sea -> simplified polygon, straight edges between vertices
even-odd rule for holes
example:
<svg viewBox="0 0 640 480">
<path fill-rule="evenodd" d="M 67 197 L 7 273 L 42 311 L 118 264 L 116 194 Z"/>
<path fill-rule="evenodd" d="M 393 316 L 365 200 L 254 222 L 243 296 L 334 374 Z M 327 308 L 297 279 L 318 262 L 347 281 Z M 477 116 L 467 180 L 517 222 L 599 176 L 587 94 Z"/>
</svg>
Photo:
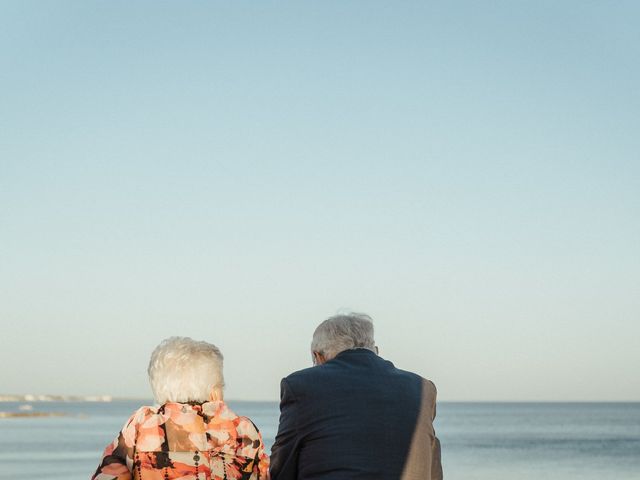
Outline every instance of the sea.
<svg viewBox="0 0 640 480">
<path fill-rule="evenodd" d="M 449 480 L 609 480 L 640 480 L 640 403 L 454 403 L 440 402 L 435 426 L 441 442 L 444 477 Z M 88 479 L 96 469 L 104 447 L 113 440 L 129 415 L 145 402 L 130 400 L 117 400 L 109 403 L 87 402 L 34 402 L 32 411 L 65 414 L 61 416 L 16 418 L 0 418 L 0 479 L 24 479 L 75 480 Z M 260 427 L 268 449 L 273 443 L 277 428 L 279 411 L 277 402 L 259 402 L 229 401 L 229 405 L 237 414 L 248 416 Z M 0 412 L 18 412 L 24 403 L 0 402 Z"/>
</svg>

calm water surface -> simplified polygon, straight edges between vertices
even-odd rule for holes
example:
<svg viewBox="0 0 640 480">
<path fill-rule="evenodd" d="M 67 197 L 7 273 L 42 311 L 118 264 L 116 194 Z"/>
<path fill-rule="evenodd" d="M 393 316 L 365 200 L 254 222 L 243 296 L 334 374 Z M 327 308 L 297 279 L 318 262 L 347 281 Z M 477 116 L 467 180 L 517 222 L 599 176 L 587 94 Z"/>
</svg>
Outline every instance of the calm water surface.
<svg viewBox="0 0 640 480">
<path fill-rule="evenodd" d="M 640 403 L 543 403 L 440 403 L 435 429 L 442 442 L 445 478 L 449 480 L 539 480 L 593 480 L 597 479 L 640 480 Z M 34 411 L 61 412 L 70 415 L 63 417 L 0 419 L 0 479 L 29 479 L 36 478 L 76 480 L 89 478 L 97 466 L 102 450 L 115 436 L 131 413 L 145 402 L 133 401 L 115 401 L 111 403 L 84 403 L 62 402 L 33 403 Z M 236 402 L 228 402 L 238 414 L 251 417 L 261 430 L 268 448 L 272 445 L 277 428 L 278 404 L 271 402 Z M 18 403 L 0 403 L 0 411 L 18 411 Z"/>
</svg>

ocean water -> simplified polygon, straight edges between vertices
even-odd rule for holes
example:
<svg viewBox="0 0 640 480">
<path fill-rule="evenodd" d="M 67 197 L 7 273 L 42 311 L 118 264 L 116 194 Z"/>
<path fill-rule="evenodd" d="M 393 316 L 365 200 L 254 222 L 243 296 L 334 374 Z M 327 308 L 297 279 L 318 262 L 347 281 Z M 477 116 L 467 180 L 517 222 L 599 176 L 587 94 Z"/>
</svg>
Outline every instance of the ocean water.
<svg viewBox="0 0 640 480">
<path fill-rule="evenodd" d="M 449 480 L 579 480 L 640 480 L 640 403 L 444 403 L 439 403 L 436 430 L 442 443 L 445 478 Z M 0 418 L 0 479 L 22 479 L 77 480 L 89 478 L 97 466 L 103 449 L 112 440 L 131 413 L 141 405 L 141 401 L 115 401 L 111 403 L 84 403 L 62 402 L 33 403 L 34 411 L 66 413 L 61 417 L 19 418 Z M 275 437 L 278 419 L 278 404 L 273 402 L 230 402 L 230 406 L 239 414 L 248 416 L 259 426 L 269 449 Z M 0 411 L 18 411 L 18 403 L 0 403 Z"/>
</svg>

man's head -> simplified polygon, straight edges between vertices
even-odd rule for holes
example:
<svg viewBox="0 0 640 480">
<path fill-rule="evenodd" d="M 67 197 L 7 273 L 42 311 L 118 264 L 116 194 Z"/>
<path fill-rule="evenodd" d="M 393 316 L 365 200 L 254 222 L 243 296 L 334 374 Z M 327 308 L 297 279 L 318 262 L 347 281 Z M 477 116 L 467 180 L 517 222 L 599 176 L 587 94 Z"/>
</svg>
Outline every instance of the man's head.
<svg viewBox="0 0 640 480">
<path fill-rule="evenodd" d="M 315 364 L 322 364 L 332 359 L 343 351 L 358 348 L 362 348 L 370 350 L 377 353 L 377 348 L 374 339 L 374 329 L 372 320 L 368 315 L 360 313 L 347 313 L 333 316 L 321 323 L 316 329 L 313 335 L 311 346 L 312 353 Z"/>
</svg>

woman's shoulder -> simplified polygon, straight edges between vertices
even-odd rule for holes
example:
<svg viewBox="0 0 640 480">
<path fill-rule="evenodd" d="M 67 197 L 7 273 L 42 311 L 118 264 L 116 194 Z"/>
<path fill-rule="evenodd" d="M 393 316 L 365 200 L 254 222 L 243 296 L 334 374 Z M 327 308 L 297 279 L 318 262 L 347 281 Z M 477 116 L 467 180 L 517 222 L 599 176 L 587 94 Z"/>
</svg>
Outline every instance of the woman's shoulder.
<svg viewBox="0 0 640 480">
<path fill-rule="evenodd" d="M 239 415 L 232 410 L 229 406 L 222 402 L 218 406 L 216 413 L 217 418 L 225 418 L 231 421 L 239 436 L 255 439 L 259 438 L 259 432 L 257 427 L 249 417 Z"/>
<path fill-rule="evenodd" d="M 159 407 L 157 406 L 146 406 L 146 405 L 138 408 L 133 414 L 138 416 L 143 417 L 151 415 L 158 414 Z"/>
<path fill-rule="evenodd" d="M 135 425 L 143 423 L 152 416 L 158 414 L 158 407 L 152 406 L 141 406 L 135 411 L 131 414 L 125 426 Z"/>
<path fill-rule="evenodd" d="M 243 416 L 238 416 L 235 421 L 237 430 L 239 434 L 253 438 L 259 438 L 260 433 L 257 427 L 253 421 L 249 417 Z"/>
<path fill-rule="evenodd" d="M 257 455 L 264 451 L 264 444 L 260 433 L 257 427 L 249 417 L 243 416 L 238 416 L 236 423 L 237 439 L 238 441 L 236 454 L 248 458 L 256 458 Z"/>
</svg>

